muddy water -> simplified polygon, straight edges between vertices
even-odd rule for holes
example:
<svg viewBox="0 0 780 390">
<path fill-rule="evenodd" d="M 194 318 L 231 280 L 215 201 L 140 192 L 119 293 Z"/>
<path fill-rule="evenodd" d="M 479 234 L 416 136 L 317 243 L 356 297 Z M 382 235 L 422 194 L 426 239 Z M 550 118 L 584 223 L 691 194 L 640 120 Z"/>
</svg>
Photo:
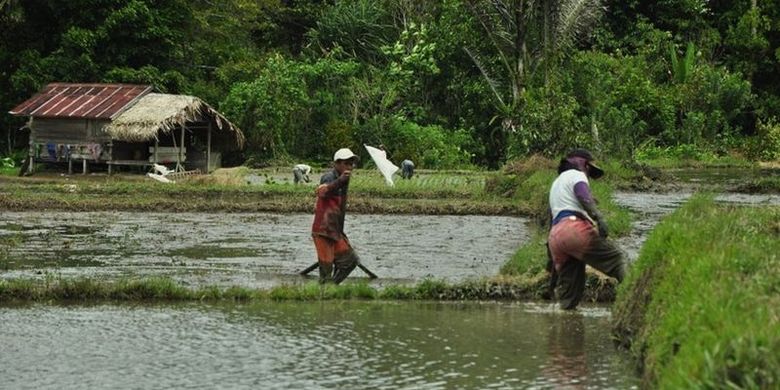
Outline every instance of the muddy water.
<svg viewBox="0 0 780 390">
<path fill-rule="evenodd" d="M 617 204 L 630 209 L 634 214 L 634 220 L 631 233 L 624 237 L 617 239 L 617 243 L 627 252 L 630 263 L 637 258 L 642 245 L 650 232 L 661 219 L 672 212 L 692 196 L 691 192 L 663 193 L 650 193 L 618 192 L 613 195 Z M 721 193 L 714 198 L 717 202 L 744 205 L 780 205 L 780 194 L 759 194 Z"/>
<path fill-rule="evenodd" d="M 73 277 L 84 276 L 105 279 L 140 276 L 168 276 L 191 286 L 214 285 L 225 286 L 268 287 L 284 283 L 300 283 L 308 281 L 296 273 L 314 263 L 315 255 L 309 234 L 311 214 L 270 214 L 148 213 L 108 212 L 84 213 L 50 212 L 4 212 L 0 216 L 0 278 L 62 276 Z M 351 215 L 347 219 L 347 230 L 365 265 L 381 278 L 371 282 L 376 286 L 417 281 L 427 278 L 455 281 L 497 274 L 501 265 L 529 238 L 524 218 L 485 216 Z M 628 253 L 630 262 L 636 259 L 642 244 L 654 226 L 691 196 L 690 192 L 666 193 L 635 193 L 619 192 L 614 195 L 617 202 L 635 212 L 634 227 L 629 235 L 618 239 L 618 243 Z M 718 201 L 742 204 L 780 204 L 780 194 L 757 195 L 728 193 L 716 196 Z M 356 270 L 351 278 L 366 278 L 362 271 Z"/>
<path fill-rule="evenodd" d="M 264 303 L 252 305 L 219 305 L 65 306 L 41 305 L 0 308 L 0 346 L 0 374 L 7 389 L 149 389 L 153 388 L 308 389 L 370 389 L 602 388 L 631 389 L 639 385 L 626 356 L 614 349 L 609 338 L 609 310 L 593 306 L 575 313 L 558 312 L 546 305 L 503 303 L 328 302 L 320 303 Z"/>
<path fill-rule="evenodd" d="M 317 261 L 309 231 L 313 217 L 308 214 L 267 214 L 149 213 L 107 212 L 85 213 L 50 212 L 5 212 L 0 215 L 0 239 L 16 243 L 6 248 L 8 258 L 0 266 L 0 278 L 43 277 L 48 274 L 72 277 L 82 276 L 106 279 L 137 276 L 169 276 L 188 285 L 267 287 L 280 284 L 306 282 L 296 273 Z M 526 219 L 511 217 L 461 216 L 356 215 L 348 215 L 347 230 L 365 266 L 381 277 L 374 284 L 411 282 L 432 278 L 454 281 L 496 274 L 501 266 L 527 238 Z M 362 271 L 356 270 L 352 276 L 366 278 Z"/>
</svg>

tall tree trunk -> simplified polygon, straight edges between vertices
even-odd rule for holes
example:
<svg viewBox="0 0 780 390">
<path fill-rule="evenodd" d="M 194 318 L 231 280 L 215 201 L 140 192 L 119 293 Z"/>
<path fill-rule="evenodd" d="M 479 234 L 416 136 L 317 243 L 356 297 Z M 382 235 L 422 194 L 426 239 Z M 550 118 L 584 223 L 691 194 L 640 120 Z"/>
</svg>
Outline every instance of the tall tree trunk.
<svg viewBox="0 0 780 390">
<path fill-rule="evenodd" d="M 751 29 L 752 38 L 755 39 L 755 38 L 757 34 L 757 24 L 755 23 L 753 23 Z M 757 8 L 757 0 L 751 0 L 751 11 L 755 11 Z"/>
<path fill-rule="evenodd" d="M 542 59 L 544 68 L 544 84 L 546 88 L 549 84 L 549 63 L 551 55 L 550 42 L 552 24 L 551 19 L 551 7 L 550 0 L 543 0 L 543 46 L 544 54 Z"/>
</svg>

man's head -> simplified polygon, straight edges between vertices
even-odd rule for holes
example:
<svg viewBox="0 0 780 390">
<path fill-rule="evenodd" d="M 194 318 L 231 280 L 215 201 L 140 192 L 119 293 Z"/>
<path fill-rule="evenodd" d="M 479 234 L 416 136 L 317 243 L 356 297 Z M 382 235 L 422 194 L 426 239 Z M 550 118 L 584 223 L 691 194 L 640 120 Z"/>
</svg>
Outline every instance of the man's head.
<svg viewBox="0 0 780 390">
<path fill-rule="evenodd" d="M 581 148 L 577 148 L 569 151 L 561 161 L 559 168 L 559 174 L 565 170 L 574 168 L 583 171 L 590 177 L 597 179 L 603 176 L 604 171 L 593 163 L 594 158 L 590 151 Z"/>
<path fill-rule="evenodd" d="M 337 150 L 333 157 L 335 168 L 339 173 L 343 173 L 345 171 L 350 171 L 354 165 L 359 159 L 359 156 L 355 155 L 349 148 L 344 148 Z"/>
</svg>

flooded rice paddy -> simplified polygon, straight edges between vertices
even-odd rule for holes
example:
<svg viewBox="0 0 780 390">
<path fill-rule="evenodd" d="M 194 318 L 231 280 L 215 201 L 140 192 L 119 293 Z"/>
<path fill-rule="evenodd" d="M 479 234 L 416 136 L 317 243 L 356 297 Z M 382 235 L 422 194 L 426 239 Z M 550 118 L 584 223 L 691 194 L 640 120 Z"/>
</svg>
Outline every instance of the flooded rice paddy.
<svg viewBox="0 0 780 390">
<path fill-rule="evenodd" d="M 0 217 L 0 238 L 11 243 L 7 249 L 5 264 L 0 264 L 0 278 L 59 276 L 107 279 L 142 276 L 168 276 L 189 286 L 215 285 L 260 288 L 308 281 L 296 273 L 317 261 L 310 235 L 311 214 L 277 214 L 263 213 L 243 214 L 96 212 L 81 213 L 61 212 L 4 212 Z M 381 277 L 374 284 L 413 282 L 428 278 L 456 281 L 496 274 L 501 266 L 528 237 L 524 218 L 484 216 L 348 215 L 346 229 L 365 266 Z M 366 277 L 359 269 L 351 277 Z"/>
<path fill-rule="evenodd" d="M 388 302 L 326 301 L 240 304 L 122 305 L 0 305 L 0 376 L 6 389 L 153 388 L 376 388 L 380 389 L 565 388 L 637 388 L 639 383 L 627 355 L 615 349 L 610 338 L 609 308 L 583 304 L 576 313 L 562 312 L 551 304 L 490 302 Z M 61 276 L 106 279 L 141 276 L 169 276 L 184 284 L 259 287 L 312 281 L 296 274 L 315 260 L 309 234 L 310 214 L 275 214 L 2 212 L 0 278 Z M 347 229 L 366 266 L 381 276 L 371 284 L 415 282 L 428 277 L 453 281 L 496 274 L 501 265 L 529 238 L 525 219 L 510 217 L 374 215 L 348 215 Z M 689 197 L 690 193 L 616 193 L 616 201 L 636 213 L 633 231 L 618 241 L 634 261 L 650 230 Z M 718 200 L 743 204 L 780 204 L 778 195 L 723 194 Z M 366 278 L 358 269 L 351 278 Z"/>
<path fill-rule="evenodd" d="M 312 219 L 311 214 L 235 213 L 61 212 L 3 212 L 0 217 L 0 278 L 87 277 L 101 279 L 153 276 L 168 276 L 186 285 L 197 287 L 206 285 L 266 288 L 281 284 L 302 283 L 310 280 L 299 276 L 298 272 L 317 261 L 309 233 Z M 378 287 L 386 284 L 411 283 L 430 278 L 454 282 L 496 274 L 501 266 L 529 237 L 525 218 L 489 216 L 361 215 L 351 213 L 347 218 L 347 231 L 365 266 L 381 277 L 371 282 Z M 655 224 L 690 197 L 691 193 L 618 193 L 614 194 L 617 202 L 636 213 L 632 233 L 617 240 L 632 262 L 637 257 L 642 244 Z M 719 201 L 743 204 L 780 204 L 780 195 L 732 194 L 717 195 Z M 362 271 L 356 270 L 350 278 L 366 278 Z"/>
<path fill-rule="evenodd" d="M 602 307 L 588 307 L 573 313 L 560 312 L 547 305 L 525 303 L 339 302 L 280 303 L 268 302 L 249 305 L 75 305 L 71 306 L 39 305 L 0 308 L 0 346 L 0 371 L 5 389 L 141 389 L 145 388 L 232 389 L 470 389 L 637 388 L 638 382 L 627 356 L 613 347 L 609 334 L 609 311 Z"/>
</svg>

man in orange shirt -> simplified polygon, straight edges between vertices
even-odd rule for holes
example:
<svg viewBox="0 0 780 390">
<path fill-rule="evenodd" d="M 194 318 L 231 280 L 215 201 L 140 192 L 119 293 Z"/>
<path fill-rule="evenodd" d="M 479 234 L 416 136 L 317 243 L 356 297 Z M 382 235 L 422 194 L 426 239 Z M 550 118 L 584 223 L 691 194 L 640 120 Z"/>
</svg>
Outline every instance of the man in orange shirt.
<svg viewBox="0 0 780 390">
<path fill-rule="evenodd" d="M 320 277 L 320 283 L 332 282 L 337 284 L 343 281 L 354 269 L 358 265 L 359 259 L 349 242 L 344 232 L 344 224 L 349 181 L 352 170 L 359 158 L 349 148 L 341 148 L 334 155 L 334 169 L 324 174 L 320 180 L 320 184 L 315 190 L 317 197 L 314 220 L 312 226 L 312 235 L 318 257 Z"/>
</svg>

